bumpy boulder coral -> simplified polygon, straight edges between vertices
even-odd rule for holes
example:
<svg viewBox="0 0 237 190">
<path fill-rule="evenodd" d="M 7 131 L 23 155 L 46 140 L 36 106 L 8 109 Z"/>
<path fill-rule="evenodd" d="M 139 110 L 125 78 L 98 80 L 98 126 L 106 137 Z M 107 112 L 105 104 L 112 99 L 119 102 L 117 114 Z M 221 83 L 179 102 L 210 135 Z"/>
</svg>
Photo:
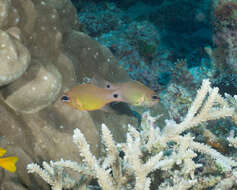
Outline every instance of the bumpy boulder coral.
<svg viewBox="0 0 237 190">
<path fill-rule="evenodd" d="M 24 114 L 22 117 L 28 126 L 31 130 L 32 138 L 34 142 L 32 143 L 35 156 L 40 157 L 43 155 L 50 159 L 54 158 L 58 159 L 62 158 L 63 155 L 72 156 L 74 160 L 81 160 L 74 146 L 71 146 L 71 138 L 72 130 L 76 125 L 85 134 L 91 147 L 92 152 L 97 156 L 99 156 L 100 136 L 96 125 L 90 116 L 88 112 L 76 111 L 65 105 L 61 101 L 57 101 L 54 105 L 45 109 L 40 112 L 33 114 Z M 54 148 L 48 149 L 49 146 Z"/>
<path fill-rule="evenodd" d="M 113 82 L 117 82 L 122 80 L 124 81 L 128 81 L 129 77 L 127 73 L 118 65 L 118 62 L 111 52 L 106 47 L 102 47 L 99 43 L 84 33 L 73 30 L 70 34 L 65 37 L 64 42 L 64 48 L 67 55 L 73 60 L 75 71 L 77 75 L 79 82 L 83 82 L 83 78 L 88 77 L 92 77 L 95 73 L 102 76 L 106 79 Z"/>
<path fill-rule="evenodd" d="M 31 34 L 34 30 L 35 25 L 37 16 L 37 12 L 35 7 L 32 1 L 30 0 L 17 0 L 19 1 L 13 0 L 11 10 L 9 16 L 9 24 L 7 25 L 13 26 L 17 25 L 16 24 L 21 28 L 22 32 L 28 35 L 32 35 Z"/>
<path fill-rule="evenodd" d="M 0 55 L 1 64 L 0 77 L 0 86 L 8 84 L 13 81 L 17 79 L 25 72 L 29 65 L 30 61 L 30 54 L 26 47 L 17 39 L 11 35 L 10 36 L 10 32 L 5 32 L 7 31 L 0 30 L 0 50 L 1 48 Z"/>
<path fill-rule="evenodd" d="M 20 29 L 17 27 L 13 27 L 9 28 L 6 32 L 7 32 L 12 36 L 18 40 L 21 41 L 22 37 L 22 35 Z"/>
<path fill-rule="evenodd" d="M 76 85 L 77 77 L 73 64 L 72 60 L 63 53 L 60 53 L 57 60 L 54 64 L 57 68 L 61 74 L 63 79 L 62 84 L 62 91 L 66 91 L 73 86 L 75 86 Z"/>
<path fill-rule="evenodd" d="M 45 66 L 37 61 L 33 61 L 32 65 L 24 75 L 17 81 L 7 87 L 5 93 L 5 98 L 6 103 L 16 111 L 27 113 L 34 113 L 48 106 L 57 98 L 59 93 L 61 89 L 62 78 L 56 67 L 54 65 L 48 64 Z"/>
<path fill-rule="evenodd" d="M 25 172 L 25 165 L 35 160 L 33 149 L 34 145 L 34 139 L 30 128 L 26 124 L 25 122 L 22 122 L 22 118 L 18 115 L 16 116 L 12 110 L 8 108 L 8 107 L 0 97 L 0 110 L 1 114 L 0 121 L 0 129 L 1 135 L 0 142 L 0 146 L 7 150 L 8 156 L 17 156 L 19 159 L 17 163 L 17 169 L 15 173 L 11 173 L 4 171 L 1 167 L 0 172 L 0 190 L 12 190 L 35 189 L 35 185 L 38 184 L 39 189 L 49 190 L 48 186 L 44 184 L 43 185 L 41 180 L 34 179 Z M 19 183 L 12 181 L 13 178 L 21 182 Z M 32 184 L 33 179 L 36 183 Z"/>
<path fill-rule="evenodd" d="M 11 5 L 11 1 L 9 0 L 1 0 L 0 3 L 0 27 L 1 27 L 7 24 L 7 18 L 9 14 L 9 10 Z"/>
<path fill-rule="evenodd" d="M 61 9 L 64 8 L 67 2 L 67 0 L 46 0 L 46 3 L 52 7 L 57 9 Z"/>
</svg>

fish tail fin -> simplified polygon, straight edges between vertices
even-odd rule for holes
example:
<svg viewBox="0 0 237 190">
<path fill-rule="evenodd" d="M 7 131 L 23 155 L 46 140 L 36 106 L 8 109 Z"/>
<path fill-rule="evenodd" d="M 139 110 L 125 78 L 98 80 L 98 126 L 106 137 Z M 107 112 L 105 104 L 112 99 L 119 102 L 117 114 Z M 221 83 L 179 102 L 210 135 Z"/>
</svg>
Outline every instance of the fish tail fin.
<svg viewBox="0 0 237 190">
<path fill-rule="evenodd" d="M 18 158 L 16 157 L 8 157 L 6 158 L 0 158 L 0 167 L 1 167 L 9 171 L 10 172 L 14 172 L 16 171 L 16 167 L 15 165 L 18 160 Z"/>
</svg>

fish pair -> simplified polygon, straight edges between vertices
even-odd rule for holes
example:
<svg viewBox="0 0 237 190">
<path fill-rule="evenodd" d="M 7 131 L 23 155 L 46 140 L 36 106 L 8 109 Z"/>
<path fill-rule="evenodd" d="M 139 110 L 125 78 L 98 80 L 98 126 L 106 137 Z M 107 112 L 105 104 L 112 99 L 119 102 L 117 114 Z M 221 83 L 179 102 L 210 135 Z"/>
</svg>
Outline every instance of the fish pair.
<svg viewBox="0 0 237 190">
<path fill-rule="evenodd" d="M 62 102 L 63 102 L 72 107 L 79 110 L 90 111 L 104 109 L 109 103 L 116 102 L 124 102 L 134 106 L 145 106 L 150 107 L 158 103 L 160 99 L 154 91 L 141 83 L 137 81 L 132 81 L 121 83 L 113 83 L 104 80 L 98 77 L 96 78 L 94 77 L 89 84 L 81 84 L 74 87 L 63 95 L 61 98 Z"/>
<path fill-rule="evenodd" d="M 18 160 L 18 158 L 16 157 L 6 157 L 4 158 L 0 158 L 0 167 L 1 167 L 11 172 L 15 172 L 16 171 L 16 167 L 15 165 Z M 6 152 L 6 150 L 1 148 L 0 149 L 0 157 L 2 157 Z"/>
</svg>

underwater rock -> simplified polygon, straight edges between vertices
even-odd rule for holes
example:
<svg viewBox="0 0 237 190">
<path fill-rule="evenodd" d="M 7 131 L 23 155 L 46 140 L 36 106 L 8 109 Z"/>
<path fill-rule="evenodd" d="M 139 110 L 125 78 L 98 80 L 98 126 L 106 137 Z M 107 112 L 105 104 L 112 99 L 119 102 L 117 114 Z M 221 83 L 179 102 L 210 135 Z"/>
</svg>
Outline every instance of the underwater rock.
<svg viewBox="0 0 237 190">
<path fill-rule="evenodd" d="M 8 86 L 4 94 L 6 103 L 17 112 L 28 113 L 35 113 L 51 104 L 58 96 L 61 89 L 62 78 L 56 67 L 54 65 L 48 64 L 45 66 L 37 61 L 34 60 L 32 65 L 26 73 L 18 80 L 14 83 Z"/>
<path fill-rule="evenodd" d="M 1 63 L 0 78 L 0 86 L 8 84 L 17 79 L 24 73 L 29 65 L 30 61 L 30 54 L 28 50 L 19 40 L 15 38 L 15 36 L 19 36 L 17 33 L 12 30 L 9 29 L 9 32 L 4 31 L 0 29 L 0 49 L 1 47 L 0 56 Z M 18 32 L 19 34 L 19 29 Z M 14 35 L 9 35 L 12 34 Z"/>
</svg>

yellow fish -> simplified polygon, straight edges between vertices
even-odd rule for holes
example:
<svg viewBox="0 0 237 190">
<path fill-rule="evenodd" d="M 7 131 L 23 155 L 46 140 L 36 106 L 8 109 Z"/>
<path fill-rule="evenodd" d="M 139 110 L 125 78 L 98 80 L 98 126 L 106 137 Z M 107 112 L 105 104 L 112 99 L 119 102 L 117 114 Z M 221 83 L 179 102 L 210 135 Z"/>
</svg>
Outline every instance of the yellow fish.
<svg viewBox="0 0 237 190">
<path fill-rule="evenodd" d="M 108 81 L 104 80 L 100 77 L 98 76 L 94 76 L 92 79 L 92 83 L 100 87 L 113 90 L 118 90 L 123 98 L 123 102 L 125 102 L 134 106 L 145 106 L 150 107 L 158 103 L 160 100 L 159 96 L 151 89 L 147 87 L 143 84 L 137 81 L 131 81 L 120 83 L 112 83 Z"/>
<path fill-rule="evenodd" d="M 89 83 L 90 84 L 81 84 L 74 87 L 63 95 L 61 98 L 62 102 L 76 109 L 82 110 L 85 111 L 90 111 L 102 109 L 108 104 L 112 102 L 119 102 L 124 101 L 118 90 L 114 90 L 102 88 L 98 87 L 93 84 Z"/>
<path fill-rule="evenodd" d="M 117 89 L 119 89 L 125 101 L 130 104 L 134 106 L 142 106 L 151 107 L 159 102 L 160 100 L 159 96 L 151 89 L 147 87 L 143 84 L 137 81 L 129 81 L 129 82 L 114 84 L 114 88 Z"/>
<path fill-rule="evenodd" d="M 16 171 L 16 167 L 15 165 L 18 160 L 18 158 L 16 157 L 6 157 L 4 158 L 0 158 L 0 167 L 1 167 L 11 172 L 15 172 Z M 0 157 L 2 157 L 6 152 L 6 150 L 1 148 L 0 149 Z"/>
</svg>

